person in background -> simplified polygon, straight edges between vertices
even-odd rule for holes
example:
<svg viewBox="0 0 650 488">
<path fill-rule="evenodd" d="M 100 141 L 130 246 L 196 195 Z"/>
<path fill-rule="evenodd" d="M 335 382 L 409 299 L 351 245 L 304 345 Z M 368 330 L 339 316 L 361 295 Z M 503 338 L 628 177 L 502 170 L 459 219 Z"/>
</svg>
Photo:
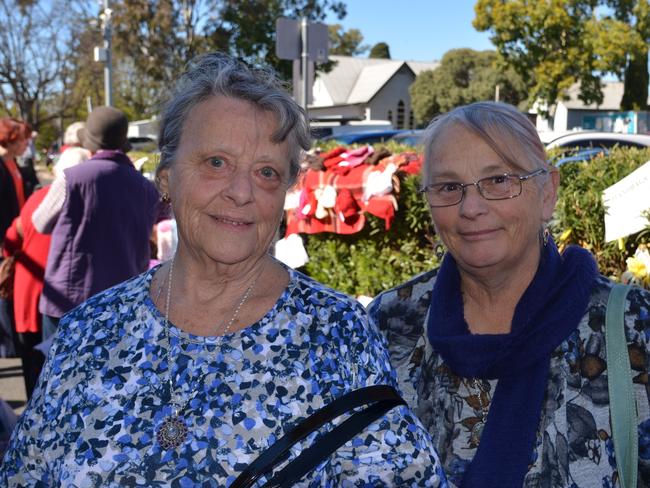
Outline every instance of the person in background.
<svg viewBox="0 0 650 488">
<path fill-rule="evenodd" d="M 6 117 L 0 119 L 0 249 L 2 248 L 5 235 L 12 222 L 18 215 L 27 197 L 23 176 L 17 163 L 17 159 L 26 149 L 31 133 L 31 129 L 28 124 Z M 0 357 L 12 357 L 16 356 L 13 320 L 13 307 L 10 299 L 0 297 Z"/>
<path fill-rule="evenodd" d="M 90 151 L 82 146 L 79 134 L 81 130 L 85 128 L 85 122 L 78 121 L 69 125 L 66 129 L 60 154 L 53 168 L 53 172 L 56 178 L 66 169 L 89 159 L 92 155 Z"/>
<path fill-rule="evenodd" d="M 178 247 L 168 262 L 92 298 L 62 319 L 37 391 L 20 420 L 0 470 L 0 487 L 56 486 L 228 486 L 259 455 L 298 422 L 341 395 L 364 385 L 396 384 L 383 341 L 358 302 L 280 264 L 268 252 L 281 221 L 286 191 L 297 177 L 301 153 L 311 145 L 306 115 L 269 70 L 250 67 L 221 53 L 210 53 L 192 61 L 162 113 L 159 142 L 162 158 L 157 173 L 164 199 L 171 201 L 178 228 Z M 297 487 L 445 487 L 445 478 L 427 435 L 408 408 L 395 407 L 298 482 Z M 315 432 L 287 455 L 293 458 L 323 432 Z M 263 475 L 258 486 L 269 479 Z"/>
<path fill-rule="evenodd" d="M 84 148 L 94 155 L 87 162 L 64 170 L 53 182 L 49 192 L 32 216 L 35 229 L 42 233 L 52 233 L 52 238 L 39 309 L 43 316 L 43 333 L 45 337 L 54 332 L 61 316 L 93 295 L 148 269 L 150 254 L 149 239 L 155 223 L 167 215 L 156 187 L 137 171 L 126 154 L 130 147 L 127 139 L 128 121 L 123 112 L 111 107 L 98 107 L 89 114 L 86 124 L 78 133 Z"/>
<path fill-rule="evenodd" d="M 42 317 L 38 310 L 38 303 L 43 287 L 43 280 L 51 236 L 37 232 L 32 223 L 31 217 L 34 211 L 47 194 L 49 185 L 35 191 L 27 200 L 20 213 L 6 233 L 3 251 L 4 257 L 16 256 L 13 308 L 14 324 L 17 340 L 16 348 L 22 360 L 23 373 L 27 398 L 31 398 L 32 393 L 44 362 L 44 354 L 33 348 L 44 339 L 42 335 Z"/>
<path fill-rule="evenodd" d="M 22 176 L 25 189 L 25 196 L 28 197 L 41 185 L 37 175 L 35 167 L 37 154 L 35 143 L 38 136 L 38 131 L 31 131 L 25 151 L 16 159 Z"/>
<path fill-rule="evenodd" d="M 22 176 L 17 163 L 17 158 L 25 152 L 32 131 L 29 125 L 17 120 L 7 117 L 0 119 L 0 245 L 7 230 L 20 211 L 26 199 L 26 193 Z"/>
<path fill-rule="evenodd" d="M 434 119 L 422 137 L 426 155 L 421 180 L 437 234 L 447 250 L 440 266 L 378 296 L 368 310 L 388 339 L 391 357 L 407 400 L 431 433 L 451 485 L 466 487 L 532 487 L 583 488 L 619 486 L 617 460 L 612 448 L 604 332 L 606 304 L 613 282 L 599 274 L 591 253 L 573 245 L 560 254 L 547 229 L 556 203 L 559 175 L 557 169 L 547 164 L 545 150 L 532 123 L 512 106 L 503 103 L 481 102 L 457 108 Z M 648 369 L 650 324 L 650 292 L 633 287 L 625 307 L 625 332 L 632 361 L 639 428 L 638 486 L 650 486 Z"/>
</svg>

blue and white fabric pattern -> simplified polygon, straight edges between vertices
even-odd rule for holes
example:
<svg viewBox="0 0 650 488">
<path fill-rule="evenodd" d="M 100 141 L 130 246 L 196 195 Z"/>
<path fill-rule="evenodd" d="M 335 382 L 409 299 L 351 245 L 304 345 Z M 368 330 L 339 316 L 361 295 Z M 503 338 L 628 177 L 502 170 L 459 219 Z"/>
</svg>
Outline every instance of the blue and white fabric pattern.
<svg viewBox="0 0 650 488">
<path fill-rule="evenodd" d="M 369 324 L 364 309 L 353 300 L 289 269 L 290 283 L 273 308 L 256 324 L 224 337 L 201 337 L 188 334 L 170 324 L 171 364 L 166 363 L 164 319 L 148 294 L 154 269 L 91 298 L 64 317 L 35 394 L 15 430 L 0 472 L 0 486 L 120 487 L 124 486 L 227 487 L 252 460 L 296 423 L 347 391 L 373 384 L 396 384 L 382 336 Z M 427 432 L 407 407 L 395 408 L 302 479 L 301 487 L 445 487 L 444 474 Z M 186 441 L 176 449 L 164 450 L 156 441 L 155 431 L 171 411 L 167 381 L 170 367 L 177 398 L 191 399 L 183 412 L 189 431 Z M 291 459 L 311 444 L 320 433 L 316 433 L 292 450 Z"/>
</svg>

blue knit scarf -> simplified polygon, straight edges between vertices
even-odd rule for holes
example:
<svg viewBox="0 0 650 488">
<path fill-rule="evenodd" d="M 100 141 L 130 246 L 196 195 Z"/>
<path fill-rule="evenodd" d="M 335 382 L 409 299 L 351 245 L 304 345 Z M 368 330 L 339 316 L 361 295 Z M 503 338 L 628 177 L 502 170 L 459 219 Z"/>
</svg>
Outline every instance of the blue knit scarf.
<svg viewBox="0 0 650 488">
<path fill-rule="evenodd" d="M 428 326 L 428 337 L 433 347 L 456 374 L 468 378 L 499 379 L 475 456 L 463 476 L 461 487 L 521 487 L 532 457 L 549 371 L 551 354 L 577 327 L 586 310 L 598 271 L 594 260 L 590 253 L 580 247 L 570 247 L 561 256 L 553 242 L 549 241 L 543 249 L 536 274 L 516 306 L 512 322 L 511 332 L 506 334 L 471 334 L 465 321 L 458 268 L 454 259 L 448 252 L 444 258 L 432 292 Z"/>
</svg>

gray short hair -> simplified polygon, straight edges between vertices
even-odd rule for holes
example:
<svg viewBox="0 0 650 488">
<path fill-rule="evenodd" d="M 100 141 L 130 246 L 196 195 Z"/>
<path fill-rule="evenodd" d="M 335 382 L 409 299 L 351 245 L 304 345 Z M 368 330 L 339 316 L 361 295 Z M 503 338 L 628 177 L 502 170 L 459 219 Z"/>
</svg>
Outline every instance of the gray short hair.
<svg viewBox="0 0 650 488">
<path fill-rule="evenodd" d="M 66 145 L 74 145 L 78 146 L 82 144 L 81 143 L 79 137 L 79 131 L 85 127 L 85 122 L 78 121 L 69 125 L 66 129 L 63 139 L 63 143 Z"/>
<path fill-rule="evenodd" d="M 459 126 L 471 131 L 485 141 L 502 159 L 505 163 L 519 170 L 526 171 L 550 167 L 546 161 L 546 152 L 535 128 L 528 118 L 513 106 L 505 103 L 495 102 L 477 102 L 467 105 L 458 107 L 433 119 L 425 131 L 423 138 L 425 162 L 422 169 L 423 184 L 428 184 L 431 165 L 435 157 L 436 145 L 439 137 L 449 128 Z M 531 163 L 529 168 L 525 167 L 522 163 Z"/>
<path fill-rule="evenodd" d="M 214 52 L 199 56 L 191 61 L 177 83 L 163 109 L 159 132 L 160 162 L 156 170 L 157 177 L 163 169 L 171 167 L 180 142 L 183 126 L 187 116 L 193 107 L 214 96 L 224 96 L 250 102 L 260 109 L 272 113 L 277 117 L 278 129 L 272 136 L 272 142 L 277 143 L 288 141 L 290 163 L 289 184 L 293 184 L 299 172 L 302 153 L 310 148 L 311 138 L 305 112 L 289 95 L 284 84 L 280 80 L 272 69 L 264 67 L 252 67 L 241 61 L 219 52 Z"/>
</svg>

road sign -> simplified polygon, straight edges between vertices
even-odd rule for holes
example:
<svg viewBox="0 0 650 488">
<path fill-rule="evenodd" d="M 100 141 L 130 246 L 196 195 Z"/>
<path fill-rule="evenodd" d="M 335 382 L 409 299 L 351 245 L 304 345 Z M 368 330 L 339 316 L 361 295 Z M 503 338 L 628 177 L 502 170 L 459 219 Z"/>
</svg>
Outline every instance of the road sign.
<svg viewBox="0 0 650 488">
<path fill-rule="evenodd" d="M 276 22 L 276 55 L 281 59 L 285 59 L 292 60 L 301 58 L 303 48 L 302 43 L 301 22 L 300 20 L 285 18 L 278 18 Z M 307 23 L 307 53 L 310 61 L 317 63 L 324 63 L 328 61 L 328 29 L 326 24 L 322 23 Z"/>
</svg>

